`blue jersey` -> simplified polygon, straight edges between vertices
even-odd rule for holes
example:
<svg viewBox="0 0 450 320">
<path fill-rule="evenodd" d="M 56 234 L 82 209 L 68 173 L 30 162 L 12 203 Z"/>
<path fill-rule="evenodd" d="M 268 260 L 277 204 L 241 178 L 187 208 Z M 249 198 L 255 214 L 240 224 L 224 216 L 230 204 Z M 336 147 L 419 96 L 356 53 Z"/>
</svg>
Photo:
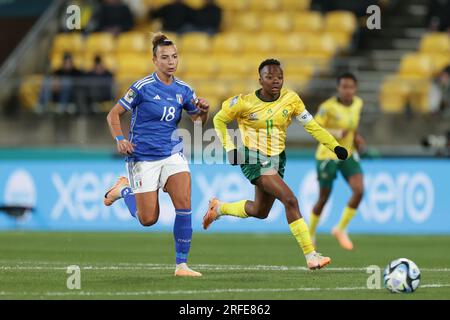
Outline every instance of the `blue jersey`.
<svg viewBox="0 0 450 320">
<path fill-rule="evenodd" d="M 176 78 L 170 85 L 164 84 L 154 72 L 153 74 L 134 83 L 123 97 L 117 102 L 124 108 L 132 112 L 131 122 L 129 136 L 129 141 L 136 145 L 134 148 L 134 153 L 128 157 L 127 161 L 143 161 L 160 160 L 182 151 L 183 147 L 182 139 L 176 133 L 177 126 L 181 118 L 183 108 L 191 115 L 198 113 L 199 111 L 191 101 L 196 99 L 195 93 L 187 84 Z"/>
</svg>

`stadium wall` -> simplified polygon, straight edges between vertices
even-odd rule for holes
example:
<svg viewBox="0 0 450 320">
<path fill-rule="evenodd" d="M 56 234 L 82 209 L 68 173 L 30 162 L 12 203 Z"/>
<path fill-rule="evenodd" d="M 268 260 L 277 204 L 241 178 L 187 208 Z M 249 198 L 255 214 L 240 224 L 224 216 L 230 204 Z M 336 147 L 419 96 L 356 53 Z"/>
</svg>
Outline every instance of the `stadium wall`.
<svg viewBox="0 0 450 320">
<path fill-rule="evenodd" d="M 18 219 L 0 213 L 0 230 L 34 230 L 55 231 L 66 230 L 85 231 L 89 230 L 120 231 L 172 231 L 174 210 L 166 193 L 160 193 L 160 204 L 161 212 L 159 222 L 149 229 L 144 228 L 131 218 L 122 200 L 110 207 L 104 207 L 102 201 L 104 192 L 115 180 L 118 175 L 125 174 L 125 164 L 121 160 L 93 158 L 89 160 L 0 160 L 0 205 L 21 205 L 33 207 L 33 211 Z M 349 230 L 356 233 L 425 234 L 450 234 L 450 199 L 449 195 L 450 161 L 442 159 L 378 159 L 363 161 L 366 191 L 360 209 Z M 242 175 L 239 168 L 226 165 L 191 165 L 192 177 L 192 202 L 194 231 L 201 231 L 201 220 L 210 197 L 215 196 L 227 202 L 253 197 L 253 187 Z M 310 159 L 288 159 L 286 171 L 286 181 L 298 196 L 302 212 L 308 217 L 318 193 L 314 161 Z M 206 232 L 289 232 L 282 205 L 277 201 L 267 220 L 248 219 L 243 221 L 226 216 L 216 223 Z M 350 190 L 339 176 L 329 203 L 326 208 L 318 232 L 329 232 L 338 219 L 350 195 Z"/>
</svg>

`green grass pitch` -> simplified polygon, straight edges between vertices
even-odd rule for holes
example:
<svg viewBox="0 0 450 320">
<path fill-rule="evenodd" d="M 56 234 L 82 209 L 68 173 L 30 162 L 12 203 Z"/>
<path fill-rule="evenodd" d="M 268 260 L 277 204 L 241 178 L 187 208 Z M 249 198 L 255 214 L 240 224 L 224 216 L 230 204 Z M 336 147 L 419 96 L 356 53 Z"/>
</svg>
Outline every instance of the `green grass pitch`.
<svg viewBox="0 0 450 320">
<path fill-rule="evenodd" d="M 305 260 L 291 234 L 228 234 L 198 233 L 194 234 L 190 257 L 190 266 L 203 273 L 201 278 L 177 278 L 173 276 L 174 266 L 174 245 L 172 235 L 168 233 L 152 233 L 150 229 L 144 233 L 70 233 L 0 232 L 0 299 L 450 299 L 450 236 L 407 236 L 353 235 L 355 249 L 352 253 L 342 250 L 331 236 L 319 234 L 318 241 L 319 251 L 331 257 L 332 262 L 327 269 L 312 271 L 305 270 Z M 381 266 L 381 272 L 389 261 L 400 257 L 406 257 L 416 262 L 422 272 L 421 285 L 414 294 L 391 294 L 385 289 L 367 289 L 367 265 Z M 69 290 L 66 285 L 68 265 L 79 265 L 81 272 L 81 290 Z"/>
</svg>

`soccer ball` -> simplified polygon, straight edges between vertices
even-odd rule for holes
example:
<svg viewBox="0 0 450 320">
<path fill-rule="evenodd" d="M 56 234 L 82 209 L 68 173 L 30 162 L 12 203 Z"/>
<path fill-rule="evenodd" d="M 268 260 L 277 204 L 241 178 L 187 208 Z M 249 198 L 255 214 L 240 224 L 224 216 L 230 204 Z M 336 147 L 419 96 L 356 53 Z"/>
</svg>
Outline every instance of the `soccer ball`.
<svg viewBox="0 0 450 320">
<path fill-rule="evenodd" d="M 387 289 L 392 293 L 411 293 L 415 291 L 419 286 L 420 280 L 420 271 L 416 264 L 412 261 L 408 259 L 404 258 L 400 258 L 393 261 L 385 268 L 384 275 L 384 284 Z"/>
</svg>

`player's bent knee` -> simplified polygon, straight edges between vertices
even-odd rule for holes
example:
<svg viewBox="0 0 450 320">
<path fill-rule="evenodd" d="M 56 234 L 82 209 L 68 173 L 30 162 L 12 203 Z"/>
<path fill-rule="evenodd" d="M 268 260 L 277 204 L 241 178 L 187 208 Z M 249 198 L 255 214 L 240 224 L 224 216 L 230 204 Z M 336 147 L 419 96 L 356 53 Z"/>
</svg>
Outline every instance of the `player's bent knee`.
<svg viewBox="0 0 450 320">
<path fill-rule="evenodd" d="M 158 217 L 156 216 L 148 215 L 144 215 L 139 217 L 139 220 L 142 226 L 148 227 L 154 225 L 158 221 Z"/>
<path fill-rule="evenodd" d="M 297 198 L 293 195 L 287 197 L 281 202 L 287 207 L 294 208 L 298 207 L 298 202 Z"/>
</svg>

